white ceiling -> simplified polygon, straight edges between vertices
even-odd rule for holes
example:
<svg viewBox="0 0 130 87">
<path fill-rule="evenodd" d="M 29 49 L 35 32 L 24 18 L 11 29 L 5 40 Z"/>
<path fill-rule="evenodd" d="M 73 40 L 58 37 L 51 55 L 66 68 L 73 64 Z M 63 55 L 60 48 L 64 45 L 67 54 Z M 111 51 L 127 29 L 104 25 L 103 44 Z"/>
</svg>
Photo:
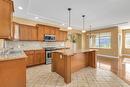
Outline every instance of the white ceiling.
<svg viewBox="0 0 130 87">
<path fill-rule="evenodd" d="M 67 8 L 72 8 L 72 19 L 71 24 L 73 28 L 83 29 L 82 28 L 82 15 L 85 14 L 86 16 L 85 22 L 86 20 L 85 26 L 87 30 L 89 27 L 89 25 L 93 25 L 91 26 L 96 29 L 97 28 L 108 26 L 112 26 L 119 23 L 130 22 L 130 0 L 14 0 L 15 7 L 15 11 L 14 15 L 19 17 L 36 20 L 36 19 L 35 18 L 36 16 L 40 18 L 36 21 L 40 21 L 53 23 L 60 26 L 65 23 L 64 27 L 67 27 L 68 17 L 68 13 Z M 19 11 L 18 6 L 22 6 L 24 10 L 20 10 Z"/>
</svg>

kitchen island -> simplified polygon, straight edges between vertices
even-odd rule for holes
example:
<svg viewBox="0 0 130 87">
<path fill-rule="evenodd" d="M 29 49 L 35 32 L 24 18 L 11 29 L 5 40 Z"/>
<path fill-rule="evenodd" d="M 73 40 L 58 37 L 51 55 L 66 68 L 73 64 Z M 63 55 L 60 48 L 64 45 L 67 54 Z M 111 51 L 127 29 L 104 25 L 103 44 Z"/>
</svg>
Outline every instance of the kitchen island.
<svg viewBox="0 0 130 87">
<path fill-rule="evenodd" d="M 95 68 L 96 68 L 96 50 L 83 50 L 85 49 L 75 50 L 65 49 L 63 50 L 59 50 L 53 51 L 52 56 L 52 72 L 56 72 L 57 73 L 63 77 L 65 82 L 68 83 L 72 82 L 71 81 L 71 75 L 72 73 L 77 71 L 81 69 L 89 66 Z"/>
<path fill-rule="evenodd" d="M 26 59 L 27 57 L 23 51 L 12 51 L 8 54 L 0 54 L 0 87 L 26 87 Z"/>
</svg>

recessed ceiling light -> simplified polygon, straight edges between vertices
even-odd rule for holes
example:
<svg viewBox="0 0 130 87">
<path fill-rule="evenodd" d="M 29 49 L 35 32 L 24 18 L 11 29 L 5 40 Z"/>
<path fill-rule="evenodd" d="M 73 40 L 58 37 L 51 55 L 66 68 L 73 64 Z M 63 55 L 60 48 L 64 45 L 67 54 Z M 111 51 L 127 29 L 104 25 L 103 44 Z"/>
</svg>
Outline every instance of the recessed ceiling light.
<svg viewBox="0 0 130 87">
<path fill-rule="evenodd" d="M 18 8 L 19 10 L 23 10 L 23 7 L 19 6 Z"/>
<path fill-rule="evenodd" d="M 35 17 L 35 19 L 39 19 L 39 17 Z"/>
<path fill-rule="evenodd" d="M 64 25 L 66 24 L 61 24 Z"/>
</svg>

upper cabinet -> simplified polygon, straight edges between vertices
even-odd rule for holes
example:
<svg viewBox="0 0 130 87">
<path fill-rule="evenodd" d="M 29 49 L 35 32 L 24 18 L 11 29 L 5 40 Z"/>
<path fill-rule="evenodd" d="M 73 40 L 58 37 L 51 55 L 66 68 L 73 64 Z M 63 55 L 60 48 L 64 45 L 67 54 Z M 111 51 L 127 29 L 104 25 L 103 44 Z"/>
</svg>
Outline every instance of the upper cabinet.
<svg viewBox="0 0 130 87">
<path fill-rule="evenodd" d="M 63 41 L 66 41 L 67 39 L 67 31 L 63 31 Z"/>
<path fill-rule="evenodd" d="M 14 37 L 14 39 L 24 41 L 36 41 L 37 39 L 37 28 L 34 26 L 27 25 L 15 23 L 13 23 Z"/>
<path fill-rule="evenodd" d="M 38 24 L 36 25 L 38 32 L 38 40 L 41 41 L 42 41 L 45 33 L 44 30 L 45 30 L 45 26 L 43 25 Z"/>
<path fill-rule="evenodd" d="M 37 24 L 36 27 L 37 25 L 38 33 L 38 39 L 39 41 L 43 41 L 44 39 L 44 35 L 55 35 L 56 39 L 56 41 L 65 41 L 67 38 L 67 31 L 61 31 L 59 28 L 50 26 Z"/>
<path fill-rule="evenodd" d="M 10 0 L 0 0 L 0 38 L 5 39 L 12 39 L 13 35 L 12 26 L 10 25 L 12 25 L 11 21 L 12 21 L 13 5 L 13 2 Z"/>
<path fill-rule="evenodd" d="M 31 28 L 30 33 L 31 31 L 30 36 L 29 40 L 30 39 L 31 40 L 35 40 L 35 42 L 38 38 L 37 35 L 38 37 L 38 32 L 36 27 L 32 26 L 31 26 L 30 30 Z"/>
<path fill-rule="evenodd" d="M 58 41 L 65 41 L 67 38 L 67 31 L 62 31 L 60 30 L 59 32 Z"/>
<path fill-rule="evenodd" d="M 14 36 L 14 40 L 29 41 L 36 41 L 36 40 L 40 41 L 44 41 L 44 36 L 47 35 L 55 35 L 56 39 L 56 41 L 65 41 L 67 38 L 67 31 L 61 31 L 59 28 L 50 26 L 42 25 L 38 24 L 35 26 L 24 25 L 24 24 L 13 23 Z"/>
<path fill-rule="evenodd" d="M 20 32 L 19 30 L 20 34 L 20 40 L 24 40 L 33 41 L 37 40 L 37 30 L 35 26 L 32 26 L 20 24 Z"/>
</svg>

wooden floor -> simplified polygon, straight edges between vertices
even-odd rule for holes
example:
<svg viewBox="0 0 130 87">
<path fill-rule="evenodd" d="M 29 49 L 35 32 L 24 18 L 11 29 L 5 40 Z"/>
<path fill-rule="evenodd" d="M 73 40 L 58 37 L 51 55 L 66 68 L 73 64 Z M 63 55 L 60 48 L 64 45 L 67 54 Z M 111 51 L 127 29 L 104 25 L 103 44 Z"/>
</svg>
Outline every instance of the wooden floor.
<svg viewBox="0 0 130 87">
<path fill-rule="evenodd" d="M 130 84 L 130 58 L 118 58 L 120 59 L 112 58 L 97 58 L 97 67 L 105 70 L 112 71 L 114 73 L 129 84 Z"/>
</svg>

